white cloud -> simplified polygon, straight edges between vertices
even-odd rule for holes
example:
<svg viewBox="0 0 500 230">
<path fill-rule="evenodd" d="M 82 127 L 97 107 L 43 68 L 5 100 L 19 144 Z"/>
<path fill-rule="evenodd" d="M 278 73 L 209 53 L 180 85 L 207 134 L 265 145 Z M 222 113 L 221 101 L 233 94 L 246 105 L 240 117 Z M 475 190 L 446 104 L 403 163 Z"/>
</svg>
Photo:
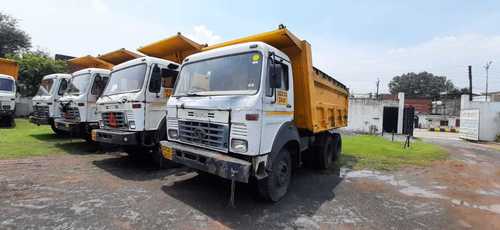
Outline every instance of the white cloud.
<svg viewBox="0 0 500 230">
<path fill-rule="evenodd" d="M 208 44 L 213 44 L 221 41 L 221 37 L 210 30 L 204 25 L 198 25 L 193 27 L 193 31 L 187 34 L 186 36 L 201 44 L 207 43 Z"/>
<path fill-rule="evenodd" d="M 368 46 L 360 47 L 355 44 L 336 44 L 335 41 L 320 42 L 313 48 L 315 64 L 329 72 L 335 74 L 336 78 L 344 82 L 353 90 L 358 93 L 365 92 L 373 92 L 375 88 L 375 82 L 377 78 L 381 78 L 383 90 L 388 92 L 387 85 L 392 77 L 404 73 L 426 71 L 439 75 L 447 76 L 459 87 L 468 87 L 467 65 L 473 65 L 473 87 L 476 92 L 484 91 L 485 77 L 484 71 L 482 67 L 487 60 L 498 61 L 498 66 L 491 65 L 490 74 L 490 90 L 500 90 L 500 36 L 489 36 L 477 34 L 464 34 L 464 35 L 437 37 L 421 43 L 406 47 L 388 47 L 382 48 L 374 46 Z"/>
</svg>

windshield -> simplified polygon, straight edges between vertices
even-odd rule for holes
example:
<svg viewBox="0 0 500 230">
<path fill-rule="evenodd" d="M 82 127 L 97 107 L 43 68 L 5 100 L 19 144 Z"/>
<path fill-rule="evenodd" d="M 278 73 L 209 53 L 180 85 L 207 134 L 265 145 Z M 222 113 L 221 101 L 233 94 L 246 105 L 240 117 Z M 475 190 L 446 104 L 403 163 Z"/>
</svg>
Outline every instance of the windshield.
<svg viewBox="0 0 500 230">
<path fill-rule="evenodd" d="M 43 79 L 39 87 L 38 91 L 36 95 L 39 96 L 43 96 L 50 95 L 50 92 L 52 88 L 54 82 L 53 79 Z"/>
<path fill-rule="evenodd" d="M 89 84 L 90 78 L 90 73 L 87 73 L 83 74 L 77 75 L 71 78 L 69 87 L 65 94 L 78 95 L 85 93 L 86 90 Z"/>
<path fill-rule="evenodd" d="M 117 70 L 112 72 L 110 76 L 110 79 L 102 95 L 108 95 L 117 94 L 139 90 L 141 89 L 145 78 L 146 70 L 146 64 L 142 64 L 133 66 L 122 69 Z"/>
<path fill-rule="evenodd" d="M 8 79 L 0 78 L 0 91 L 14 91 L 14 81 L 10 79 Z"/>
<path fill-rule="evenodd" d="M 180 77 L 173 96 L 195 95 L 240 94 L 255 94 L 258 90 L 260 82 L 262 65 L 262 58 L 260 53 L 256 52 L 252 52 L 236 55 L 220 57 L 187 64 L 183 67 L 180 73 Z"/>
</svg>

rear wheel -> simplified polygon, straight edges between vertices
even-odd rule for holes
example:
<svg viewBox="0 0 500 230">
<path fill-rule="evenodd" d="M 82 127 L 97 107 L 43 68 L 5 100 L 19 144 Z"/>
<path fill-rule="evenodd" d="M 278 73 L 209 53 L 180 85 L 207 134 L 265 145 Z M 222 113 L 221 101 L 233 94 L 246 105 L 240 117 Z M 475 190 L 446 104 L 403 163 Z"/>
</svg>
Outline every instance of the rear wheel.
<svg viewBox="0 0 500 230">
<path fill-rule="evenodd" d="M 290 183 L 291 179 L 292 165 L 290 153 L 287 149 L 282 149 L 276 157 L 272 160 L 271 171 L 266 178 L 262 179 L 257 182 L 258 189 L 261 196 L 265 199 L 273 202 L 277 202 L 285 196 L 288 190 Z"/>
<path fill-rule="evenodd" d="M 315 160 L 314 165 L 315 163 L 315 168 L 322 170 L 332 167 L 334 162 L 338 159 L 340 152 L 339 147 L 340 135 L 336 134 L 333 135 L 327 132 L 318 135 L 316 142 L 313 148 L 313 152 Z"/>
</svg>

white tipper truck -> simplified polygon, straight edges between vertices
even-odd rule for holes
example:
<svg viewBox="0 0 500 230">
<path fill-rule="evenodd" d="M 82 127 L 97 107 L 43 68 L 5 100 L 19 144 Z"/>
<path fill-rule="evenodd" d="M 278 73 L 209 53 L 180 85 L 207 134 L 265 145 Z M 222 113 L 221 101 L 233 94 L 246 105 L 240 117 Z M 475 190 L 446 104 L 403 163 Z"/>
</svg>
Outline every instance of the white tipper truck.
<svg viewBox="0 0 500 230">
<path fill-rule="evenodd" d="M 174 92 L 167 104 L 167 140 L 161 142 L 162 152 L 165 158 L 192 168 L 231 180 L 231 198 L 233 202 L 235 181 L 248 183 L 251 178 L 256 178 L 259 194 L 266 199 L 275 202 L 279 200 L 287 193 L 291 178 L 292 167 L 300 166 L 304 161 L 321 169 L 327 169 L 339 157 L 341 149 L 341 136 L 334 129 L 347 125 L 348 90 L 344 85 L 316 68 L 312 64 L 311 46 L 307 41 L 298 39 L 282 25 L 278 30 L 267 32 L 206 47 L 202 52 L 189 56 L 183 61 Z"/>
<path fill-rule="evenodd" d="M 15 114 L 16 94 L 16 81 L 18 77 L 19 65 L 15 61 L 7 59 L 0 58 L 0 122 L 12 127 L 15 126 L 15 122 L 14 118 Z"/>
<path fill-rule="evenodd" d="M 201 50 L 202 46 L 192 41 L 180 34 L 140 48 L 137 50 L 148 56 L 134 59 L 115 66 L 111 70 L 110 79 L 102 95 L 97 102 L 99 117 L 99 128 L 92 131 L 92 139 L 97 142 L 119 145 L 129 154 L 150 154 L 156 164 L 160 167 L 164 167 L 166 163 L 159 150 L 159 141 L 165 139 L 166 130 L 165 117 L 166 104 L 178 75 L 179 60 L 188 55 Z"/>
<path fill-rule="evenodd" d="M 41 81 L 39 88 L 36 95 L 32 99 L 33 113 L 30 117 L 30 122 L 39 125 L 50 125 L 53 131 L 57 134 L 64 134 L 63 130 L 56 129 L 54 119 L 62 117 L 61 116 L 58 100 L 64 95 L 64 93 L 68 87 L 68 83 L 71 77 L 71 74 L 57 73 L 44 76 Z"/>
<path fill-rule="evenodd" d="M 91 130 L 99 128 L 98 122 L 99 118 L 96 102 L 101 95 L 109 79 L 110 70 L 114 65 L 143 56 L 125 49 L 120 49 L 98 56 L 97 58 L 90 55 L 78 58 L 72 59 L 68 61 L 72 69 L 77 71 L 73 73 L 68 88 L 63 97 L 59 99 L 59 105 L 62 117 L 55 120 L 56 129 L 62 130 L 71 134 L 85 139 L 91 141 Z"/>
</svg>

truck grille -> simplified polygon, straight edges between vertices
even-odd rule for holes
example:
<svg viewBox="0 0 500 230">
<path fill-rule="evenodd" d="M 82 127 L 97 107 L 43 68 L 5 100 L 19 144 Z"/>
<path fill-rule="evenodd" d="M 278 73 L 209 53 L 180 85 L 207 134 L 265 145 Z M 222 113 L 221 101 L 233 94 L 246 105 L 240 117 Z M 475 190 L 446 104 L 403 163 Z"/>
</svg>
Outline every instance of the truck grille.
<svg viewBox="0 0 500 230">
<path fill-rule="evenodd" d="M 49 106 L 34 106 L 33 109 L 33 116 L 40 118 L 48 118 L 49 116 Z"/>
<path fill-rule="evenodd" d="M 79 121 L 80 119 L 79 109 L 76 107 L 68 107 L 63 113 L 63 118 L 67 120 L 74 120 Z"/>
<path fill-rule="evenodd" d="M 105 128 L 126 128 L 127 126 L 125 115 L 123 112 L 105 112 L 103 113 L 102 114 L 102 118 L 104 125 Z"/>
<path fill-rule="evenodd" d="M 205 122 L 193 121 L 179 121 L 179 130 L 180 140 L 184 142 L 202 145 L 202 146 L 219 149 L 220 150 L 226 150 L 228 147 L 228 126 L 226 125 Z"/>
<path fill-rule="evenodd" d="M 10 110 L 11 109 L 10 105 L 2 105 L 0 108 L 2 110 Z"/>
</svg>

